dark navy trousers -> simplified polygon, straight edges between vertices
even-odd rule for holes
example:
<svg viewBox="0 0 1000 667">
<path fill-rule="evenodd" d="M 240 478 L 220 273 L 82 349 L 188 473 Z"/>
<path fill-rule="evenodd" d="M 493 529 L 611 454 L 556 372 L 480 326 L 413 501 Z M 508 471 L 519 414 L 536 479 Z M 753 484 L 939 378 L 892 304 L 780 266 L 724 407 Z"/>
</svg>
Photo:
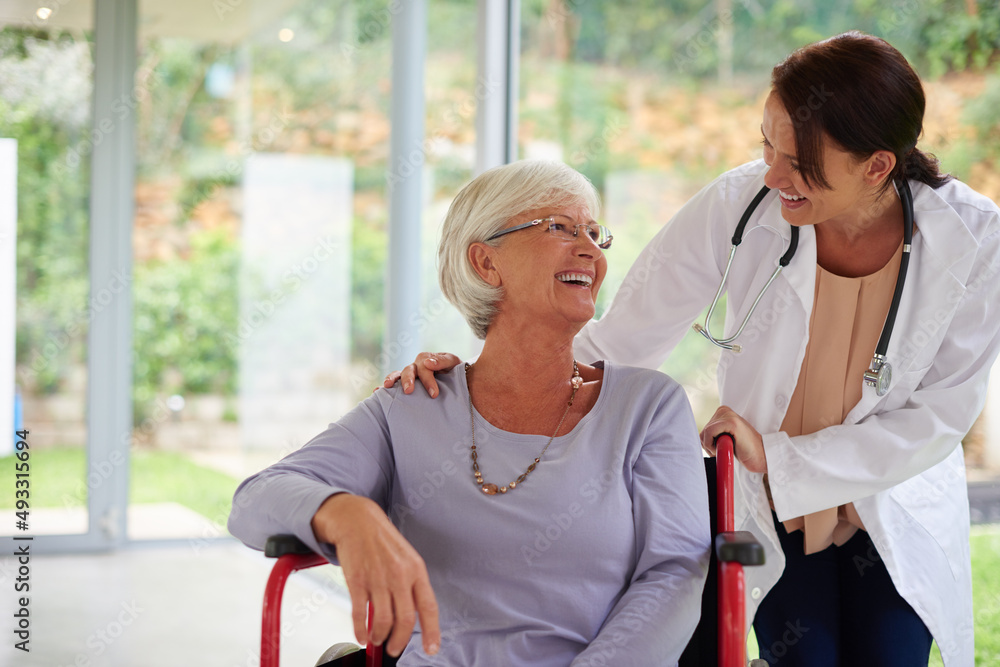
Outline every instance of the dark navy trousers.
<svg viewBox="0 0 1000 667">
<path fill-rule="evenodd" d="M 840 547 L 832 545 L 819 553 L 804 555 L 802 531 L 787 532 L 775 516 L 776 528 L 786 560 L 786 567 L 779 581 L 761 602 L 754 623 L 761 658 L 779 667 L 927 667 L 932 643 L 931 634 L 914 610 L 898 593 L 867 532 L 859 530 L 849 541 Z"/>
</svg>

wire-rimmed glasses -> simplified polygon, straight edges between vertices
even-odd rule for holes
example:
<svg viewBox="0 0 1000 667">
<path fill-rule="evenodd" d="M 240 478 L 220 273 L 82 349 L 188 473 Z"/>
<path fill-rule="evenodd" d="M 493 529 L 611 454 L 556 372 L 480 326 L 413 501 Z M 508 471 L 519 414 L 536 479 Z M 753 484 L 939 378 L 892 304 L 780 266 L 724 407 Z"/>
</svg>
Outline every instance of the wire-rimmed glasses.
<svg viewBox="0 0 1000 667">
<path fill-rule="evenodd" d="M 613 237 L 608 228 L 595 222 L 589 223 L 578 223 L 569 216 L 556 214 L 501 230 L 489 237 L 487 241 L 493 240 L 507 234 L 545 223 L 547 232 L 565 241 L 573 241 L 578 235 L 580 228 L 585 228 L 587 235 L 593 243 L 603 250 L 610 247 Z"/>
</svg>

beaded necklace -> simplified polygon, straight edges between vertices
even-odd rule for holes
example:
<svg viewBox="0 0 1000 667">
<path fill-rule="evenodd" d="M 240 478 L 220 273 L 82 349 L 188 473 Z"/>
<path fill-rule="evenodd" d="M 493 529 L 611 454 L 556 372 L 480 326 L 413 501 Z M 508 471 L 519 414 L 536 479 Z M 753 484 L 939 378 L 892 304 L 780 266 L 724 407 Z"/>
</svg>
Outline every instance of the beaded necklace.
<svg viewBox="0 0 1000 667">
<path fill-rule="evenodd" d="M 475 432 L 473 406 L 470 387 L 469 392 L 470 423 L 472 431 L 471 460 L 473 472 L 476 484 L 480 486 L 484 494 L 492 496 L 498 493 L 503 494 L 507 493 L 508 489 L 513 489 L 523 482 L 536 467 L 554 439 L 562 425 L 573 403 L 576 394 L 583 382 L 578 370 L 578 364 L 574 359 L 573 366 L 573 374 L 571 378 L 572 392 L 566 408 L 554 432 L 543 449 L 523 473 L 508 485 L 499 487 L 493 483 L 485 482 L 478 461 L 478 454 L 475 442 Z M 465 363 L 466 380 L 468 386 L 468 372 L 471 364 Z"/>
</svg>

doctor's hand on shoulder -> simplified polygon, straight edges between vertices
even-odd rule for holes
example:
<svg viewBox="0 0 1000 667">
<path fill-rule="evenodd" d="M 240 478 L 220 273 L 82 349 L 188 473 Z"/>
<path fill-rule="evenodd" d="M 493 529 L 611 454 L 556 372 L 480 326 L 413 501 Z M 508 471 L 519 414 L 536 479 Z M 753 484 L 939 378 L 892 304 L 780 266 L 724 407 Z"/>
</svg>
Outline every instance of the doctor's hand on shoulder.
<svg viewBox="0 0 1000 667">
<path fill-rule="evenodd" d="M 724 433 L 732 435 L 735 445 L 735 456 L 750 472 L 761 473 L 767 473 L 767 465 L 762 436 L 753 426 L 732 409 L 726 406 L 720 406 L 701 432 L 702 447 L 712 456 L 716 456 L 715 438 Z"/>
<path fill-rule="evenodd" d="M 414 362 L 400 371 L 394 371 L 387 375 L 384 381 L 384 388 L 390 388 L 399 380 L 405 394 L 411 394 L 418 379 L 432 398 L 436 397 L 439 389 L 434 377 L 436 373 L 447 371 L 461 363 L 461 359 L 456 355 L 445 352 L 434 353 L 426 352 L 420 352 Z"/>
</svg>

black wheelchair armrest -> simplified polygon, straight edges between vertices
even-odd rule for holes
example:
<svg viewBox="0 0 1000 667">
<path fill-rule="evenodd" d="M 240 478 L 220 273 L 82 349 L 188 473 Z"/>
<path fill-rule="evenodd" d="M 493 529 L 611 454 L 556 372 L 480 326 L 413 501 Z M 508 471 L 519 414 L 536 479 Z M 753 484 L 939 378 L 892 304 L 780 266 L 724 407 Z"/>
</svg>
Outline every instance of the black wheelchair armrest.
<svg viewBox="0 0 1000 667">
<path fill-rule="evenodd" d="M 282 534 L 269 537 L 265 545 L 265 556 L 269 558 L 277 558 L 289 554 L 307 555 L 313 553 L 312 549 L 303 542 L 296 536 L 292 534 Z"/>
<path fill-rule="evenodd" d="M 763 547 L 749 531 L 720 532 L 715 538 L 715 551 L 720 562 L 736 562 L 746 566 L 756 566 L 763 565 L 765 561 L 765 555 Z"/>
</svg>

